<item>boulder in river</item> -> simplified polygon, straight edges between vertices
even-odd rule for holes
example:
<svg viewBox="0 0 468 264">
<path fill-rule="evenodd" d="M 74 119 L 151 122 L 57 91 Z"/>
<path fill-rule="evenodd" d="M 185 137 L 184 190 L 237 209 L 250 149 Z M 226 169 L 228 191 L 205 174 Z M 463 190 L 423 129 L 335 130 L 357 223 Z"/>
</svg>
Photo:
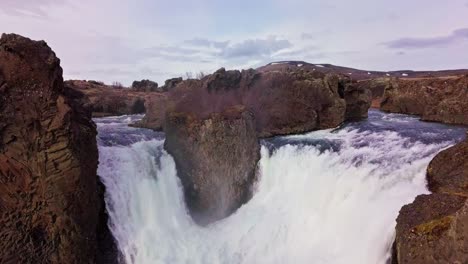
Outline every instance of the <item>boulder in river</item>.
<svg viewBox="0 0 468 264">
<path fill-rule="evenodd" d="M 229 215 L 250 199 L 254 182 L 256 178 L 257 163 L 260 158 L 260 148 L 255 129 L 255 121 L 253 115 L 242 106 L 236 106 L 220 112 L 214 112 L 207 116 L 202 118 L 188 112 L 168 112 L 165 127 L 166 135 L 165 148 L 174 158 L 176 164 L 178 175 L 183 185 L 186 203 L 194 220 L 199 224 L 204 225 L 223 218 Z"/>
</svg>

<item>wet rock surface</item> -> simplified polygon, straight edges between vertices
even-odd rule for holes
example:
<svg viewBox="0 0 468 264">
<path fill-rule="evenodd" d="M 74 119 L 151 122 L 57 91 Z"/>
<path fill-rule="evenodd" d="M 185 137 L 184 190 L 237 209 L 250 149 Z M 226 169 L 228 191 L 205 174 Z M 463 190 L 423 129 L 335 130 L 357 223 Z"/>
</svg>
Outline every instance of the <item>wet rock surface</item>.
<svg viewBox="0 0 468 264">
<path fill-rule="evenodd" d="M 4 34 L 0 40 L 0 182 L 0 263 L 95 263 L 99 254 L 98 232 L 108 232 L 107 227 L 99 226 L 100 216 L 105 215 L 96 173 L 98 158 L 96 143 L 96 128 L 91 119 L 91 113 L 83 104 L 83 94 L 65 89 L 59 60 L 45 42 L 32 40 L 13 34 Z"/>
<path fill-rule="evenodd" d="M 418 196 L 414 202 L 402 208 L 397 220 L 396 237 L 394 248 L 394 263 L 404 264 L 409 263 L 413 264 L 448 263 L 467 263 L 468 259 L 468 146 L 468 140 L 467 140 L 439 153 L 431 162 L 427 171 L 428 187 L 434 194 Z"/>
<path fill-rule="evenodd" d="M 165 149 L 174 157 L 179 177 L 184 188 L 185 200 L 193 218 L 198 224 L 205 225 L 228 216 L 250 199 L 254 182 L 256 178 L 257 163 L 260 158 L 260 146 L 256 134 L 254 117 L 243 106 L 230 108 L 218 113 L 212 113 L 208 116 L 202 118 L 195 116 L 191 113 L 177 112 L 169 112 L 166 119 L 166 134 Z"/>
</svg>

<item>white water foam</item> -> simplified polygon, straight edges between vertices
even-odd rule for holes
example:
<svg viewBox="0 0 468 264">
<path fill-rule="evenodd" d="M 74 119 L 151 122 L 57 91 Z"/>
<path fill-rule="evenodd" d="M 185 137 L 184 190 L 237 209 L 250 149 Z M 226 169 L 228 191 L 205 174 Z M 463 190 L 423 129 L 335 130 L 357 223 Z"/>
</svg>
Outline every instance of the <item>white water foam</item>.
<svg viewBox="0 0 468 264">
<path fill-rule="evenodd" d="M 111 221 L 111 228 L 126 262 L 142 264 L 151 263 L 320 263 L 328 264 L 351 263 L 385 263 L 389 257 L 394 234 L 395 220 L 402 205 L 411 202 L 416 195 L 427 192 L 425 185 L 425 170 L 432 156 L 449 143 L 427 145 L 404 138 L 395 132 L 359 132 L 355 130 L 344 129 L 336 133 L 321 131 L 294 137 L 315 138 L 326 138 L 340 143 L 339 152 L 325 151 L 321 153 L 313 146 L 286 145 L 271 153 L 263 146 L 260 166 L 261 174 L 254 197 L 231 216 L 207 227 L 200 227 L 193 223 L 185 207 L 182 191 L 173 159 L 162 150 L 163 140 L 144 141 L 128 146 L 100 147 L 100 159 L 99 174 L 107 188 L 107 203 Z M 361 142 L 373 142 L 367 146 L 354 147 Z"/>
</svg>

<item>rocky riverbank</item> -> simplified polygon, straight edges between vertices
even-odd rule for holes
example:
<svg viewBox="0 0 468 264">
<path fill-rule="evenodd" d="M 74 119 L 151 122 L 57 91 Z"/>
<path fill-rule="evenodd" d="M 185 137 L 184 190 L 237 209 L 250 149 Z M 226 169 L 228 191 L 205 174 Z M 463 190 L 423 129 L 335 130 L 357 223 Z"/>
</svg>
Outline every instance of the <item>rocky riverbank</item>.
<svg viewBox="0 0 468 264">
<path fill-rule="evenodd" d="M 468 125 L 468 76 L 449 76 L 445 77 L 410 79 L 389 79 L 385 89 L 381 103 L 380 109 L 384 111 L 396 113 L 412 114 L 421 116 L 422 120 L 429 121 L 440 122 L 450 124 L 459 124 Z"/>
<path fill-rule="evenodd" d="M 467 140 L 439 153 L 431 162 L 427 170 L 428 187 L 432 194 L 418 196 L 414 202 L 402 208 L 397 220 L 396 237 L 394 248 L 394 263 L 402 264 L 463 263 L 468 262 L 468 144 Z"/>
</svg>

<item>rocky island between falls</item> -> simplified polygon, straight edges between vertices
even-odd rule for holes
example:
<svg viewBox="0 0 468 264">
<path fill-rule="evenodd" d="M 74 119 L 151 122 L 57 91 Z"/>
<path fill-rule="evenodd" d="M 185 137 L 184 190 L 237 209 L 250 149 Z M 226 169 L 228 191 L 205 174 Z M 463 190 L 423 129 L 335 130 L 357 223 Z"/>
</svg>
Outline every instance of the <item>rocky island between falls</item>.
<svg viewBox="0 0 468 264">
<path fill-rule="evenodd" d="M 44 41 L 35 41 L 13 34 L 3 34 L 0 43 L 0 224 L 0 263 L 117 263 L 116 246 L 108 228 L 102 186 L 97 175 L 98 153 L 96 142 L 96 126 L 90 117 L 145 113 L 143 120 L 133 125 L 166 132 L 165 150 L 173 156 L 184 191 L 184 198 L 193 219 L 203 226 L 230 215 L 251 198 L 254 184 L 257 177 L 261 138 L 299 133 L 336 127 L 344 122 L 366 118 L 372 100 L 384 111 L 421 115 L 424 120 L 466 125 L 468 121 L 468 86 L 466 73 L 448 77 L 427 72 L 414 73 L 415 78 L 387 78 L 387 73 L 373 72 L 375 79 L 364 79 L 371 72 L 355 70 L 352 78 L 349 73 L 353 69 L 329 65 L 319 67 L 303 62 L 290 62 L 270 64 L 255 70 L 229 71 L 223 68 L 198 80 L 169 79 L 162 88 L 150 80 L 135 81 L 131 88 L 111 86 L 95 81 L 63 81 L 60 61 Z M 468 140 L 437 154 L 427 169 L 428 187 L 432 194 L 418 196 L 414 202 L 402 208 L 398 217 L 392 262 L 397 263 L 464 263 L 468 258 Z"/>
</svg>

